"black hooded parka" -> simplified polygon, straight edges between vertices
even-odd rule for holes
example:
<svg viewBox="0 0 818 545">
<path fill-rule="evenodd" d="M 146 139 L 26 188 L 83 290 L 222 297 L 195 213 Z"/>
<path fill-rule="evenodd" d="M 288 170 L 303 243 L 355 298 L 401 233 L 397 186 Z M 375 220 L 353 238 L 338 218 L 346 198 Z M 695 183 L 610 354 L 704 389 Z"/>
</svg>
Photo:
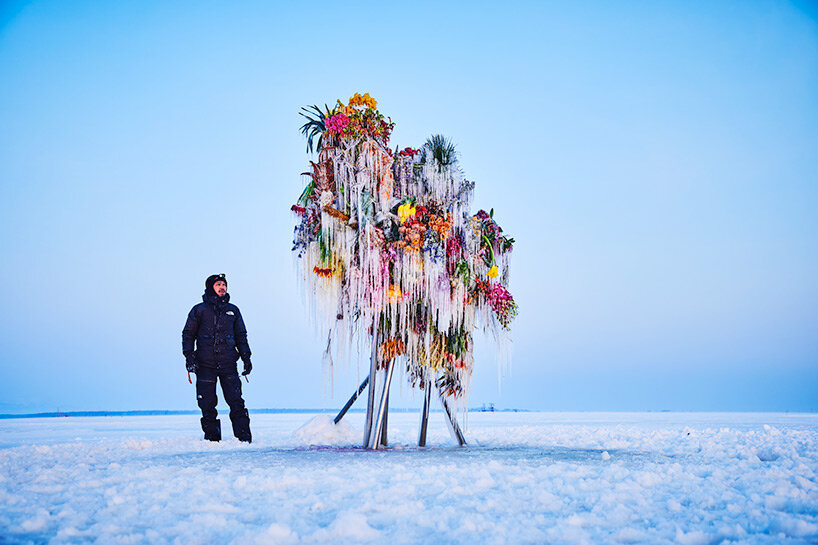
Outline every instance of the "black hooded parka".
<svg viewBox="0 0 818 545">
<path fill-rule="evenodd" d="M 226 294 L 220 297 L 214 293 L 206 293 L 202 296 L 203 302 L 194 306 L 190 312 L 182 333 L 183 354 L 188 358 L 193 355 L 198 366 L 220 369 L 233 367 L 240 357 L 245 363 L 250 361 L 251 352 L 247 339 L 247 331 L 238 306 L 229 303 L 230 295 Z"/>
</svg>

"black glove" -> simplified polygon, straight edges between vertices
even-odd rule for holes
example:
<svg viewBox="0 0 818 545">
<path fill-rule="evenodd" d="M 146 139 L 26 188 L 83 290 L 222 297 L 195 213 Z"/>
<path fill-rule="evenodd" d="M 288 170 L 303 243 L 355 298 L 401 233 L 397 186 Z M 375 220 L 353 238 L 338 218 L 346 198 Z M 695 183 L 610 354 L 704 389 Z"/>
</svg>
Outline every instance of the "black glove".
<svg viewBox="0 0 818 545">
<path fill-rule="evenodd" d="M 191 355 L 186 358 L 186 368 L 188 372 L 193 373 L 197 373 L 198 367 L 197 362 L 196 364 L 195 356 Z"/>
<path fill-rule="evenodd" d="M 251 362 L 248 360 L 244 362 L 244 369 L 242 375 L 243 376 L 249 375 L 252 370 L 252 366 Z"/>
</svg>

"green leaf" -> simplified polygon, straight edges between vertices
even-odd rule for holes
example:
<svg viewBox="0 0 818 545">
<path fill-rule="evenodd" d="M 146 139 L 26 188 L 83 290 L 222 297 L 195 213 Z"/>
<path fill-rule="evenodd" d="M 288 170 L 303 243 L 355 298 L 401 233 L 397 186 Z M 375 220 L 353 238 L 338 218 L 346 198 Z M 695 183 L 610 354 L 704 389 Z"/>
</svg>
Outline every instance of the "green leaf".
<svg viewBox="0 0 818 545">
<path fill-rule="evenodd" d="M 306 206 L 308 201 L 315 189 L 315 183 L 312 179 L 307 185 L 303 191 L 297 202 L 300 206 Z"/>
</svg>

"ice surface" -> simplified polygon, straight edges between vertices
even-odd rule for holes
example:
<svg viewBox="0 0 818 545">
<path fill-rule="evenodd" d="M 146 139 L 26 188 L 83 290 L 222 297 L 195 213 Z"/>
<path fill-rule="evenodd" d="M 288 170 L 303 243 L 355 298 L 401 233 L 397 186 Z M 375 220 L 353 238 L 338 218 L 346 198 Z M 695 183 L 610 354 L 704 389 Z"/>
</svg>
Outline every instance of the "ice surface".
<svg viewBox="0 0 818 545">
<path fill-rule="evenodd" d="M 0 419 L 0 543 L 261 544 L 336 543 L 499 543 L 804 544 L 818 541 L 818 415 L 662 413 L 470 413 L 466 448 L 453 447 L 441 413 L 432 413 L 427 448 L 417 449 L 418 413 L 396 413 L 389 416 L 390 450 L 371 452 L 360 449 L 364 416 L 354 412 L 336 428 L 327 414 L 251 414 L 254 440 L 250 446 L 230 439 L 217 444 L 201 441 L 197 416 Z M 230 433 L 225 417 L 222 432 Z"/>
</svg>

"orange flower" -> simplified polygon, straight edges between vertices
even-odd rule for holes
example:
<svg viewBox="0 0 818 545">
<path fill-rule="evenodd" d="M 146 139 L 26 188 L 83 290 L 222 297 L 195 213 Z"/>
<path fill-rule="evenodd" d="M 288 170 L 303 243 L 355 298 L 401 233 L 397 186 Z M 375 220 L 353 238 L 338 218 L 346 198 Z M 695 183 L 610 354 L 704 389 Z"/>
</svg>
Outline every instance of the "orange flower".
<svg viewBox="0 0 818 545">
<path fill-rule="evenodd" d="M 451 219 L 451 213 L 448 213 L 445 219 L 441 216 L 432 216 L 429 220 L 429 226 L 436 231 L 439 235 L 441 239 L 445 241 L 448 238 L 452 222 Z"/>
<path fill-rule="evenodd" d="M 377 101 L 368 94 L 370 93 L 366 93 L 363 95 L 358 94 L 360 93 L 355 93 L 355 95 L 349 99 L 349 107 L 362 106 L 368 108 L 377 109 Z"/>
<path fill-rule="evenodd" d="M 341 113 L 349 117 L 356 111 L 352 108 L 344 104 L 339 100 L 337 100 L 337 105 L 334 111 L 336 114 Z"/>
<path fill-rule="evenodd" d="M 403 295 L 401 291 L 398 287 L 391 283 L 388 290 L 388 300 L 391 302 L 398 302 L 402 299 Z"/>
<path fill-rule="evenodd" d="M 400 338 L 394 338 L 386 341 L 380 345 L 379 350 L 380 358 L 382 362 L 387 362 L 393 359 L 397 356 L 405 353 L 405 346 L 403 342 Z"/>
</svg>

